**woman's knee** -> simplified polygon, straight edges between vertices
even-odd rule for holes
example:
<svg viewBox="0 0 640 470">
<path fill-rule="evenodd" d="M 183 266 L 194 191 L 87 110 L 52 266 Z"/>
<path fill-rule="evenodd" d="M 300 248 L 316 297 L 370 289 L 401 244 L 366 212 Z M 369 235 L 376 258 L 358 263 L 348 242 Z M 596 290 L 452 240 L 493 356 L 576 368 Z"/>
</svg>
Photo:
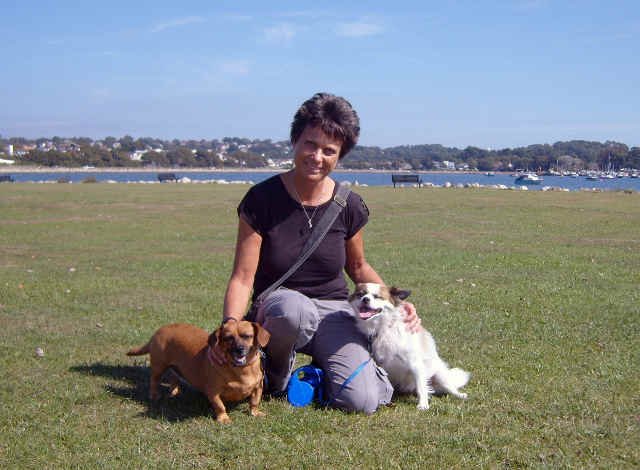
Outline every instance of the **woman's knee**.
<svg viewBox="0 0 640 470">
<path fill-rule="evenodd" d="M 331 405 L 344 411 L 357 413 L 372 414 L 376 411 L 379 405 L 378 394 L 365 389 L 352 389 L 350 390 L 344 390 L 331 404 Z"/>
<path fill-rule="evenodd" d="M 372 361 L 344 387 L 342 383 L 331 383 L 329 387 L 332 399 L 330 402 L 335 407 L 351 412 L 360 412 L 366 414 L 371 414 L 375 412 L 380 405 L 385 405 L 391 402 L 393 392 L 393 388 L 388 379 L 385 372 Z"/>
<path fill-rule="evenodd" d="M 277 337 L 295 337 L 295 348 L 303 347 L 314 334 L 318 324 L 317 309 L 308 297 L 295 291 L 286 289 L 279 289 L 270 294 L 264 301 L 258 314 L 259 321 L 271 334 Z"/>
</svg>

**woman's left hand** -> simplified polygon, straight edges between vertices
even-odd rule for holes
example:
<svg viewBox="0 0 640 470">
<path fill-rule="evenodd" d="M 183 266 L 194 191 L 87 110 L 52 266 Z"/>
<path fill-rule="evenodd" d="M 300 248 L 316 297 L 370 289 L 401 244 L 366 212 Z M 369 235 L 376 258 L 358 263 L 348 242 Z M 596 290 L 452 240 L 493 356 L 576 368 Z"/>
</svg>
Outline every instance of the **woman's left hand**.
<svg viewBox="0 0 640 470">
<path fill-rule="evenodd" d="M 402 305 L 404 307 L 406 314 L 404 321 L 407 329 L 408 330 L 413 333 L 419 332 L 422 329 L 421 324 L 421 320 L 417 313 L 415 306 L 410 302 L 403 302 Z"/>
</svg>

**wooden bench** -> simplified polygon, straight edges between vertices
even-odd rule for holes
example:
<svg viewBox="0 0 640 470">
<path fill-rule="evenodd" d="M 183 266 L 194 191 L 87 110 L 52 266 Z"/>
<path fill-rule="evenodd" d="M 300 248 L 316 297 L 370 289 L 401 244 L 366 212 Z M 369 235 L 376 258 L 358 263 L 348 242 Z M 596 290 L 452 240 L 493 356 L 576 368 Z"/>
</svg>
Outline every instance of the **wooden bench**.
<svg viewBox="0 0 640 470">
<path fill-rule="evenodd" d="M 173 173 L 158 173 L 157 178 L 159 182 L 169 182 L 167 181 L 177 182 L 178 180 L 177 176 Z"/>
<path fill-rule="evenodd" d="M 15 181 L 13 177 L 10 175 L 0 175 L 0 183 L 5 182 L 13 182 Z"/>
<path fill-rule="evenodd" d="M 392 181 L 394 189 L 398 183 L 414 183 L 421 187 L 423 182 L 419 174 L 392 174 Z"/>
</svg>

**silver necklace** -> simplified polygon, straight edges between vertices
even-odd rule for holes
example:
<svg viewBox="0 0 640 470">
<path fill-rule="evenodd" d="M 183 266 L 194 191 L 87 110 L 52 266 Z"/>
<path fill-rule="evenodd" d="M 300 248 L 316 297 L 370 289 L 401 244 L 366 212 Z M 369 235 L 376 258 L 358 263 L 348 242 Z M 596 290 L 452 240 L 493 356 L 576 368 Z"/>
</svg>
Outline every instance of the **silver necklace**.
<svg viewBox="0 0 640 470">
<path fill-rule="evenodd" d="M 300 205 L 307 219 L 309 228 L 312 229 L 313 227 L 312 221 L 317 211 L 319 206 L 315 207 L 310 217 L 308 213 L 302 202 L 302 200 L 295 187 L 295 184 L 293 184 L 293 189 Z"/>
</svg>

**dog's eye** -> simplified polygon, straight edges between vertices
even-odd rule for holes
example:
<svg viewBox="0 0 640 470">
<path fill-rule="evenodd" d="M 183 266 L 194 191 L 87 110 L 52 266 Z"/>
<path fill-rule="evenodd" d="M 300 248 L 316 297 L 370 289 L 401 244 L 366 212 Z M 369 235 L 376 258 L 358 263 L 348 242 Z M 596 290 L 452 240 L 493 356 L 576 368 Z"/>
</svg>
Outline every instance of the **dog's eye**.
<svg viewBox="0 0 640 470">
<path fill-rule="evenodd" d="M 234 338 L 233 335 L 226 335 L 222 338 L 224 342 L 229 342 L 233 341 Z"/>
<path fill-rule="evenodd" d="M 245 340 L 249 340 L 253 338 L 253 335 L 251 334 L 242 334 L 240 335 L 241 339 Z"/>
</svg>

